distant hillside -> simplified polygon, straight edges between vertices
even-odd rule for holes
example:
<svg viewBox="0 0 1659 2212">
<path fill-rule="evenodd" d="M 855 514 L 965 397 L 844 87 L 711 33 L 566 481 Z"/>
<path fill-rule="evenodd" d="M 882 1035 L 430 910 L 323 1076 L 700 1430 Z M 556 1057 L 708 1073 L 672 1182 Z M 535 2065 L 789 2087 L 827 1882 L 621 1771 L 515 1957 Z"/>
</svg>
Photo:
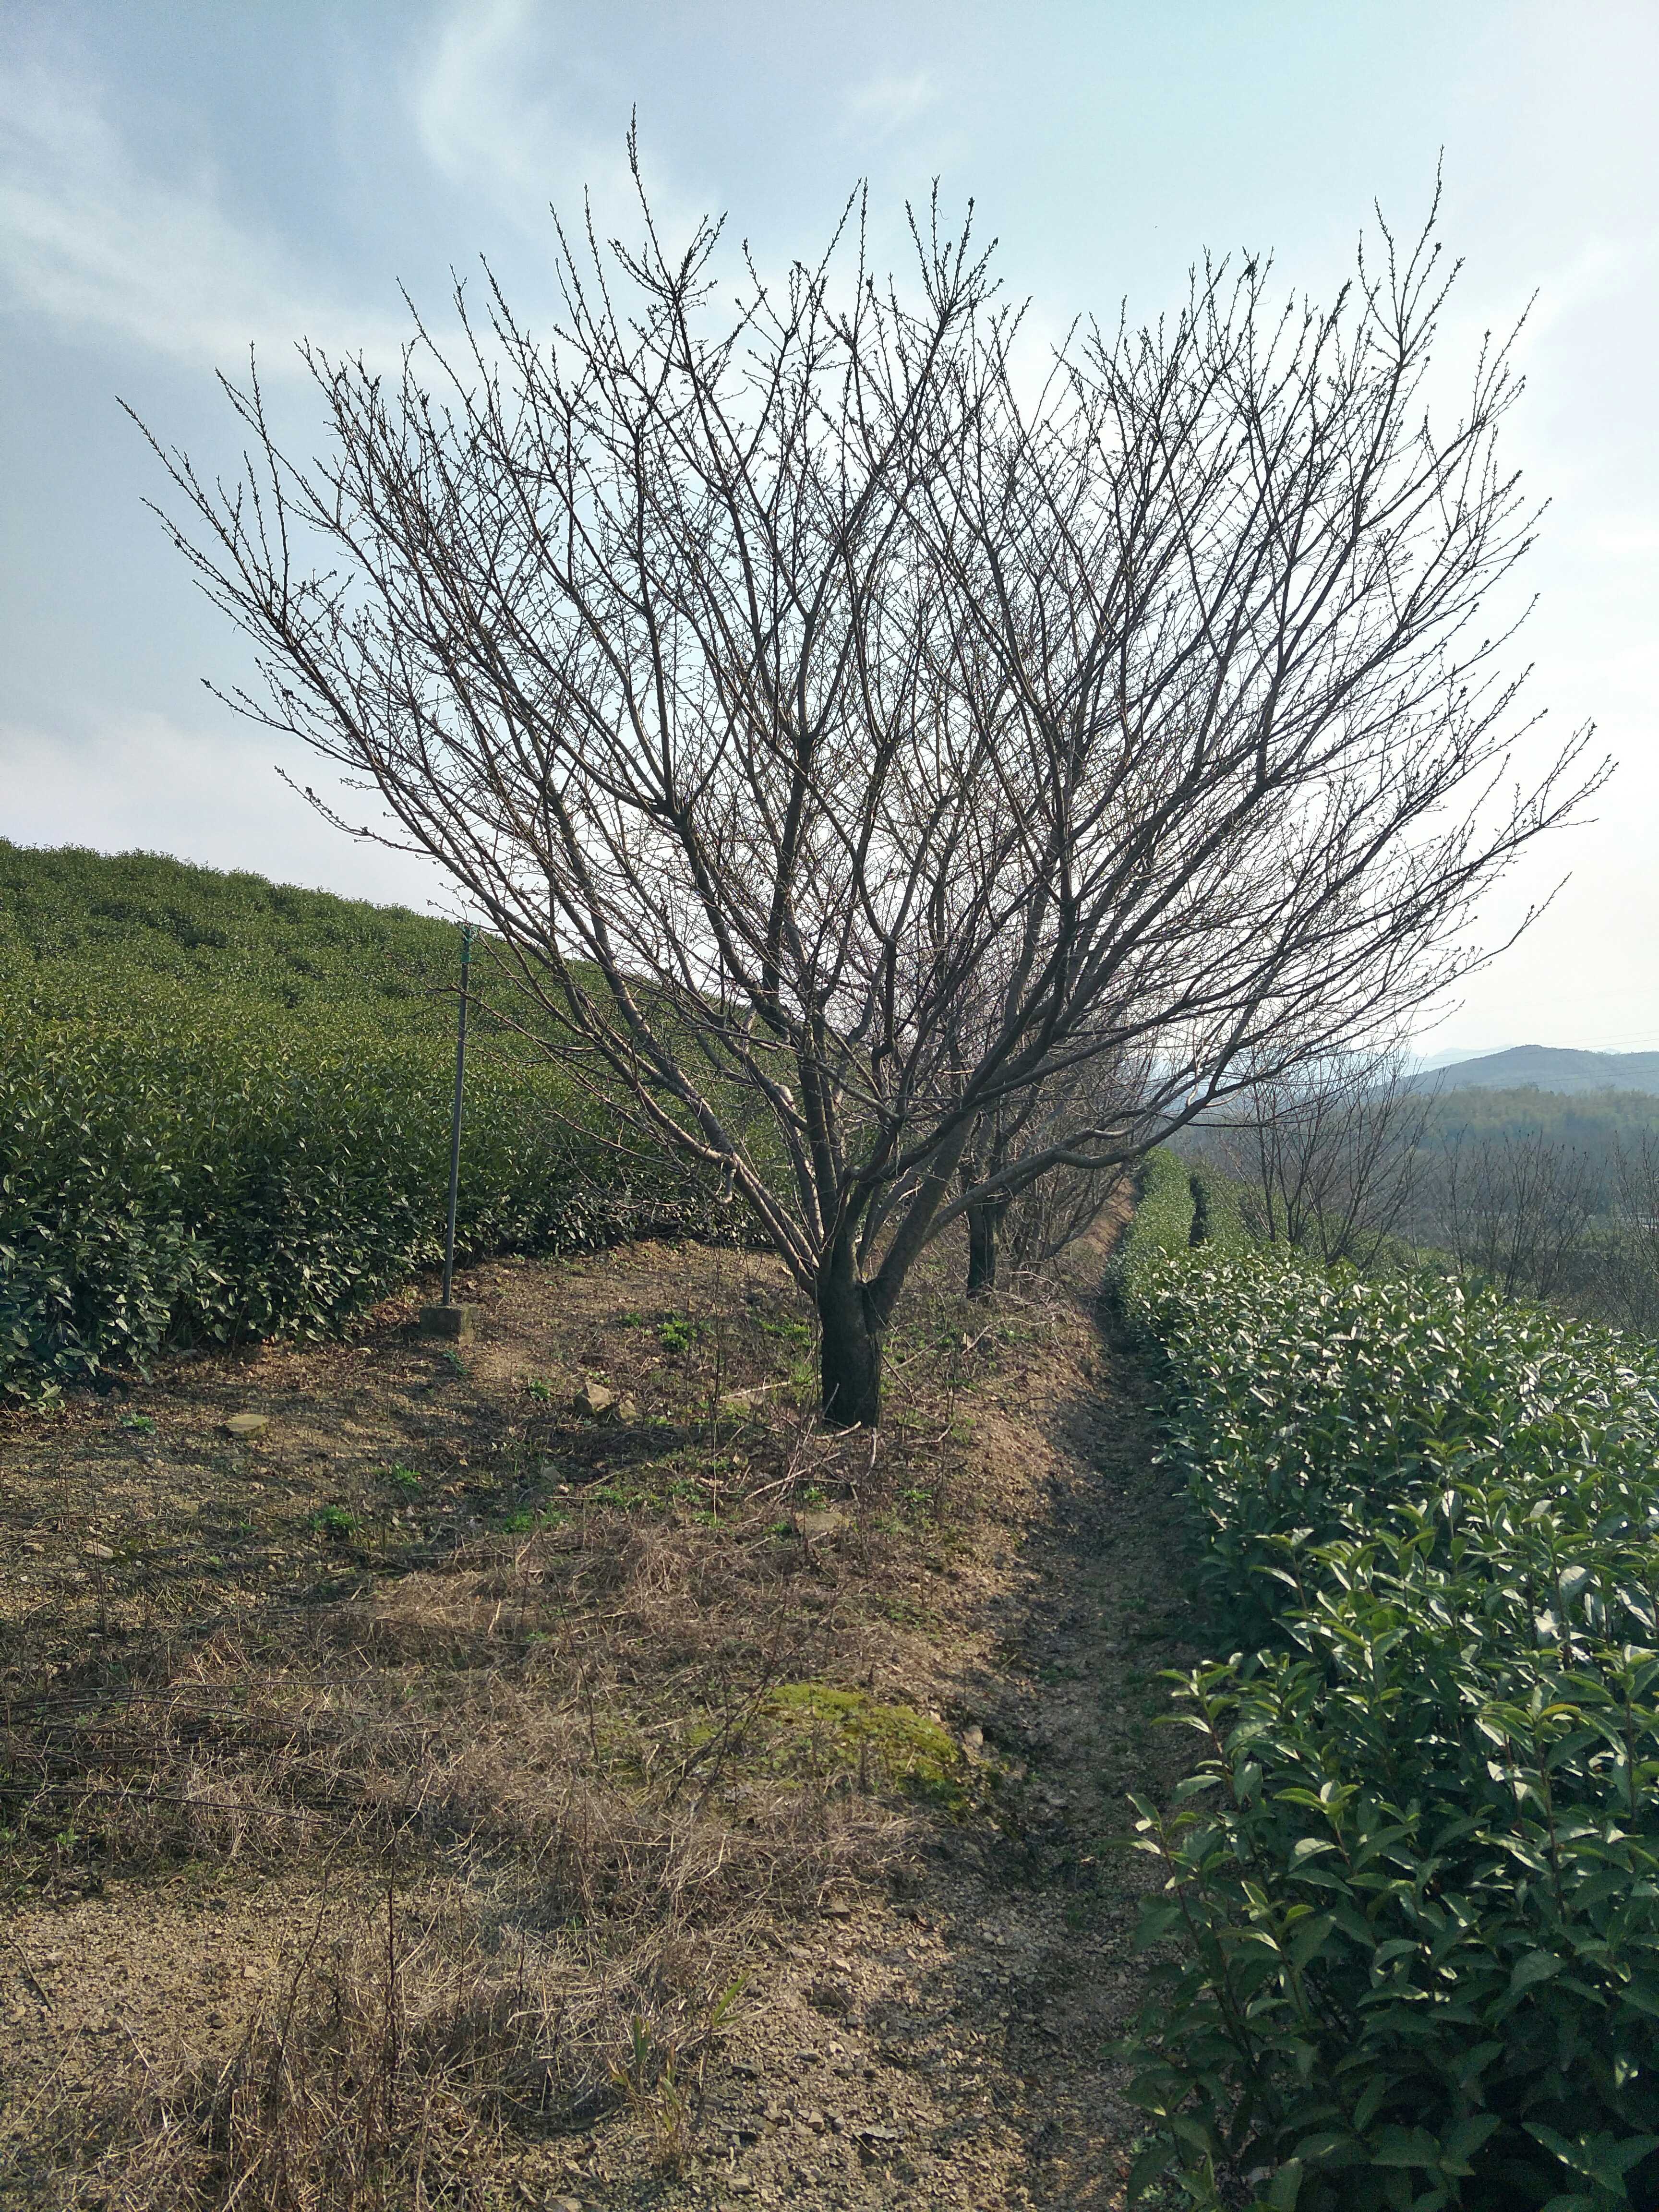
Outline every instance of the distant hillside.
<svg viewBox="0 0 1659 2212">
<path fill-rule="evenodd" d="M 1659 1052 L 1615 1054 L 1526 1045 L 1425 1072 L 1416 1080 L 1415 1088 L 1441 1091 L 1475 1088 L 1514 1091 L 1532 1086 L 1542 1091 L 1572 1096 L 1610 1089 L 1659 1094 Z"/>
<path fill-rule="evenodd" d="M 1523 1139 L 1539 1134 L 1555 1146 L 1567 1148 L 1600 1177 L 1613 1174 L 1617 1151 L 1638 1149 L 1659 1134 L 1659 1093 L 1604 1089 L 1571 1094 L 1530 1086 L 1508 1091 L 1469 1085 L 1435 1094 L 1430 1105 L 1429 1133 L 1431 1142 L 1463 1135 L 1479 1140 Z"/>
<path fill-rule="evenodd" d="M 447 1031 L 454 1016 L 446 992 L 455 974 L 459 933 L 453 926 L 412 912 L 276 884 L 248 872 L 222 873 L 147 853 L 106 855 L 76 848 L 29 848 L 0 840 L 0 983 L 65 1005 L 90 988 L 141 999 L 172 985 L 201 999 L 330 1014 L 348 1007 L 384 1026 Z"/>
</svg>

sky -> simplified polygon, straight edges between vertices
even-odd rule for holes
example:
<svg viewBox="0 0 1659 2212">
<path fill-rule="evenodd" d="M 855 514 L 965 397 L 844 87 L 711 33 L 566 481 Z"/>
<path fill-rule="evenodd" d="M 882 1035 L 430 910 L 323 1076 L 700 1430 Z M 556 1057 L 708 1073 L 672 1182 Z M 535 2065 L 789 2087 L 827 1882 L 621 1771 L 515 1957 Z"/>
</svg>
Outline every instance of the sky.
<svg viewBox="0 0 1659 2212">
<path fill-rule="evenodd" d="M 238 372 L 253 344 L 283 418 L 301 442 L 312 421 L 293 346 L 302 337 L 390 359 L 408 323 L 399 287 L 431 308 L 485 255 L 531 322 L 551 310 L 551 204 L 573 210 L 589 191 L 602 231 L 629 227 L 624 137 L 635 112 L 653 201 L 672 223 L 716 211 L 771 264 L 819 246 L 852 187 L 868 179 L 879 240 L 899 258 L 905 203 L 939 189 L 997 240 L 1005 283 L 1056 331 L 1080 313 L 1156 317 L 1204 251 L 1271 252 L 1285 288 L 1329 295 L 1376 206 L 1400 228 L 1419 222 L 1443 169 L 1443 234 L 1466 263 L 1444 334 L 1451 367 L 1530 307 L 1518 355 L 1528 382 L 1505 444 L 1547 514 L 1527 579 L 1538 603 L 1512 653 L 1540 727 L 1520 742 L 1519 771 L 1588 721 L 1618 769 L 1581 823 L 1537 846 L 1480 913 L 1476 941 L 1501 944 L 1531 907 L 1553 902 L 1417 1041 L 1437 1059 L 1528 1042 L 1613 1050 L 1659 1048 L 1659 468 L 1651 366 L 1659 355 L 1659 142 L 1650 108 L 1659 66 L 1656 0 L 620 0 L 571 7 L 555 0 L 9 0 L 0 22 L 0 835 L 21 842 L 142 849 L 442 912 L 449 902 L 429 866 L 330 829 L 281 778 L 319 782 L 316 764 L 239 720 L 205 687 L 247 678 L 249 651 L 194 589 L 143 502 L 163 495 L 158 466 L 118 401 L 210 470 L 234 470 L 238 451 L 215 371 Z"/>
</svg>

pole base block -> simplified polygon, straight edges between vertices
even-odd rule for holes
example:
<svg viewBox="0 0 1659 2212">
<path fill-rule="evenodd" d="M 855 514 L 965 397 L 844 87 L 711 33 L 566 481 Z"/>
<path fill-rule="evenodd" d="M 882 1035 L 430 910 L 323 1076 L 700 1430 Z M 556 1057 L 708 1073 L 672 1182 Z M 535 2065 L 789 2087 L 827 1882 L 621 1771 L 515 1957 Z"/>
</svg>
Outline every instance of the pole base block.
<svg viewBox="0 0 1659 2212">
<path fill-rule="evenodd" d="M 422 1337 L 459 1342 L 470 1341 L 474 1336 L 478 1308 L 471 1304 L 453 1304 L 447 1306 L 440 1304 L 422 1308 L 420 1316 L 420 1333 Z"/>
</svg>

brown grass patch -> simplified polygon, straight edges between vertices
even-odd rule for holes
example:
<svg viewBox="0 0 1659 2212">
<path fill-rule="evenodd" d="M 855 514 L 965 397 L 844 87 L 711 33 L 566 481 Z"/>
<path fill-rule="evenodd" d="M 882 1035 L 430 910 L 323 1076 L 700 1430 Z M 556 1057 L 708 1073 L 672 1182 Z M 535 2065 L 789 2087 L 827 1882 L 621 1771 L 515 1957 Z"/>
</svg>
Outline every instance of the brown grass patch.
<svg viewBox="0 0 1659 2212">
<path fill-rule="evenodd" d="M 414 1339 L 398 1308 L 357 1347 L 192 1363 L 118 1404 L 76 1407 L 58 1428 L 18 1424 L 0 1517 L 38 1532 L 5 1598 L 12 1640 L 0 1701 L 0 1810 L 13 1907 L 33 1912 L 109 1889 L 142 1948 L 145 1896 L 169 1881 L 207 1899 L 234 1885 L 282 1917 L 257 2002 L 206 2042 L 178 2034 L 179 1996 L 131 2032 L 125 2057 L 85 2073 L 46 2009 L 0 2142 L 37 2200 L 147 2211 L 198 2204 L 262 2212 L 497 2203 L 563 2132 L 624 2108 L 670 2162 L 684 2149 L 695 2081 L 765 1929 L 875 1884 L 910 1848 L 919 1814 L 880 1760 L 808 1758 L 775 1693 L 814 1682 L 920 1715 L 979 1551 L 1002 1540 L 1006 1471 L 970 1441 L 1042 1355 L 1060 1307 L 1012 1299 L 988 1314 L 926 1285 L 891 1347 L 890 1418 L 878 1439 L 824 1434 L 813 1419 L 811 1328 L 775 1268 L 744 1255 L 648 1249 L 558 1269 L 501 1263 L 465 1286 L 487 1313 L 483 1342 L 460 1362 Z M 623 1425 L 579 1419 L 569 1399 L 590 1374 L 635 1401 Z M 273 1416 L 257 1449 L 224 1441 L 226 1410 L 250 1405 Z"/>
<path fill-rule="evenodd" d="M 280 2212 L 409 2212 L 501 2203 L 503 2186 L 536 2165 L 526 2151 L 562 2121 L 629 2102 L 650 2114 L 661 2157 L 671 2161 L 683 2147 L 686 2100 L 735 1995 L 733 1929 L 713 1944 L 666 1930 L 612 1960 L 600 1946 L 558 1946 L 526 1929 L 402 1902 L 388 1889 L 378 1924 L 331 1936 L 322 1902 L 307 1936 L 286 1962 L 280 1991 L 252 2015 L 228 2059 L 141 2064 L 106 2086 L 93 2107 L 90 2142 L 86 2106 L 58 2108 L 57 2122 L 75 2127 L 59 2143 L 60 2171 L 78 2200 L 109 2208 L 251 2204 Z"/>
</svg>

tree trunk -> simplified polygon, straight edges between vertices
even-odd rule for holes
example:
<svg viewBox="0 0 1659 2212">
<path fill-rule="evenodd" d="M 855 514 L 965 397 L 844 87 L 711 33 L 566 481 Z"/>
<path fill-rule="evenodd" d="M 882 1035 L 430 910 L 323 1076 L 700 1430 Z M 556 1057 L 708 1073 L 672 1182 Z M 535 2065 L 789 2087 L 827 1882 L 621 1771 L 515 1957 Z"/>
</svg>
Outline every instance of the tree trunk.
<svg viewBox="0 0 1659 2212">
<path fill-rule="evenodd" d="M 970 1205 L 967 1210 L 969 1240 L 969 1263 L 966 1289 L 969 1297 L 987 1297 L 994 1291 L 997 1276 L 1000 1228 L 1008 1201 L 1000 1199 Z"/>
<path fill-rule="evenodd" d="M 826 1256 L 818 1278 L 817 1303 L 820 1329 L 820 1355 L 823 1413 L 826 1421 L 837 1427 L 877 1426 L 879 1421 L 882 1355 L 881 1334 L 868 1287 L 859 1279 L 849 1239 L 836 1243 Z"/>
</svg>

